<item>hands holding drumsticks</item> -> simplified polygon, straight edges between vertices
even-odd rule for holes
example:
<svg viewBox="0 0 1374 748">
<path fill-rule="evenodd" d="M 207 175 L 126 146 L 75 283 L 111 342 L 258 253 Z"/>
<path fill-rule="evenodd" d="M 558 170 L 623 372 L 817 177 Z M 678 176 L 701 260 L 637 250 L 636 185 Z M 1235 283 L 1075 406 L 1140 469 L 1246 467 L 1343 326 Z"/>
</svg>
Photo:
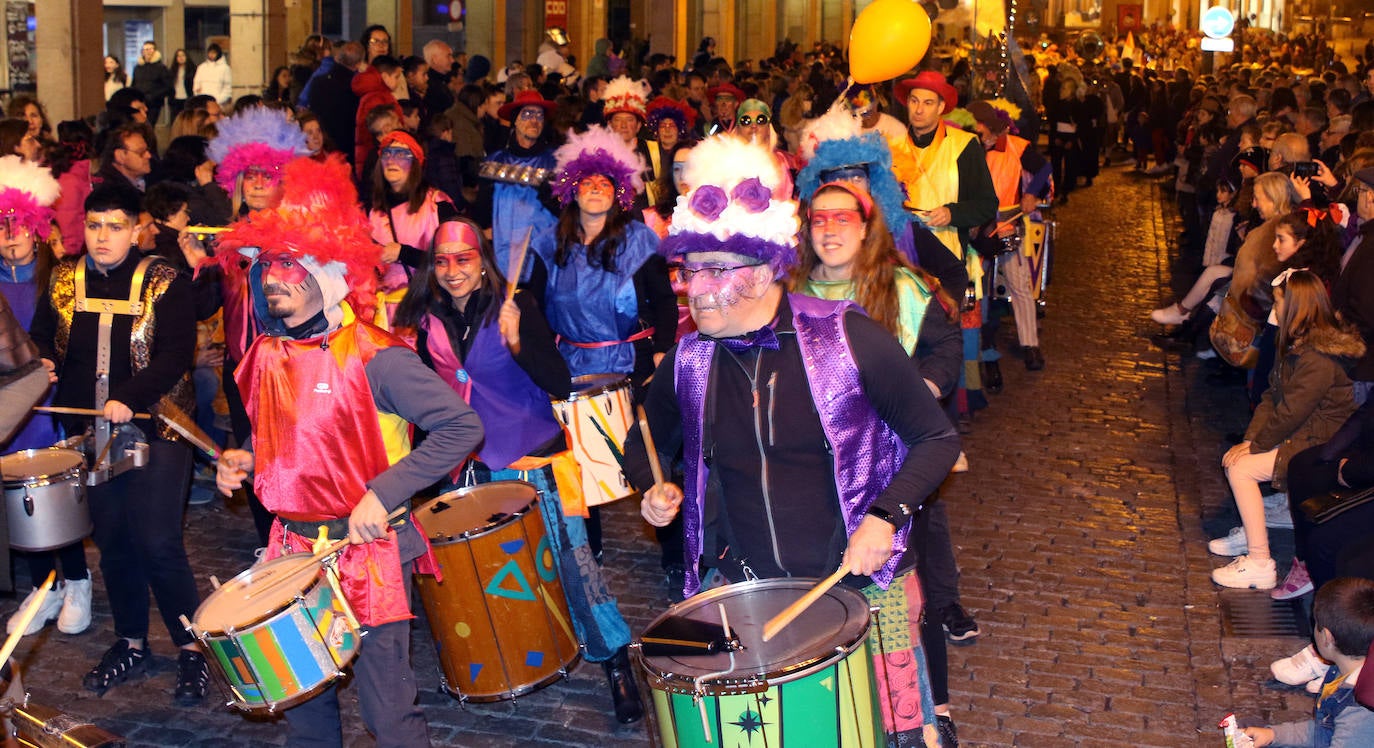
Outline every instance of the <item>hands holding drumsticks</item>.
<svg viewBox="0 0 1374 748">
<path fill-rule="evenodd" d="M 389 521 L 395 518 L 372 490 L 368 490 L 363 496 L 350 514 L 348 540 L 353 544 L 369 543 L 385 537 L 390 528 Z M 217 489 L 227 497 L 240 487 L 252 472 L 255 460 L 252 452 L 239 449 L 227 449 L 218 459 L 216 479 Z"/>
</svg>

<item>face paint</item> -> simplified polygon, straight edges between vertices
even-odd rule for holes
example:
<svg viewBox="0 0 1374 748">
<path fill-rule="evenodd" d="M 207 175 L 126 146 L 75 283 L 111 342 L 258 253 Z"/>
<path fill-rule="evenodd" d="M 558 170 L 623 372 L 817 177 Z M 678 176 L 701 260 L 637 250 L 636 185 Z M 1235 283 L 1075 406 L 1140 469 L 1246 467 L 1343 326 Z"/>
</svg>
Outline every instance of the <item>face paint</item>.
<svg viewBox="0 0 1374 748">
<path fill-rule="evenodd" d="M 751 298 L 754 284 L 753 273 L 740 271 L 760 266 L 758 264 L 730 267 L 689 264 L 683 266 L 679 272 L 686 285 L 690 305 L 693 312 L 715 312 L 727 316 L 730 309 L 746 298 Z"/>
<path fill-rule="evenodd" d="M 309 279 L 310 275 L 308 270 L 292 255 L 285 253 L 278 253 L 270 255 L 260 255 L 256 263 L 262 267 L 261 275 L 265 292 L 269 284 L 284 284 L 290 286 L 301 286 Z"/>
</svg>

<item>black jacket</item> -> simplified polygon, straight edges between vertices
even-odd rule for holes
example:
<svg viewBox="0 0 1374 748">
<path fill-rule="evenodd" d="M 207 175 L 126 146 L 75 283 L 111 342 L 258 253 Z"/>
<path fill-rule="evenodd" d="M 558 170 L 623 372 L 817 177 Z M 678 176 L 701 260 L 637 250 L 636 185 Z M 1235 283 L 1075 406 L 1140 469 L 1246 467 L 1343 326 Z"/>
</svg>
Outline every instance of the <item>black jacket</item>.
<svg viewBox="0 0 1374 748">
<path fill-rule="evenodd" d="M 133 74 L 132 87 L 142 92 L 147 99 L 147 103 L 150 109 L 161 108 L 172 91 L 172 79 L 169 71 L 158 56 L 153 62 L 140 62 L 136 67 Z"/>
</svg>

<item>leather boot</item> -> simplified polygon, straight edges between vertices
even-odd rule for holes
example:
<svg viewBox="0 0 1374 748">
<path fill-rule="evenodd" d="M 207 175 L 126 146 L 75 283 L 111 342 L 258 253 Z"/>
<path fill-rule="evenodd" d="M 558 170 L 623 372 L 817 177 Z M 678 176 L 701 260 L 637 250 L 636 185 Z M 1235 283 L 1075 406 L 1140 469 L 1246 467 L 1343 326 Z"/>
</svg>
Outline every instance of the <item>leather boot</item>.
<svg viewBox="0 0 1374 748">
<path fill-rule="evenodd" d="M 1025 349 L 1025 364 L 1028 371 L 1037 371 L 1044 368 L 1045 362 L 1043 355 L 1039 347 L 1029 347 Z"/>
<path fill-rule="evenodd" d="M 640 697 L 629 656 L 627 647 L 621 647 L 612 658 L 603 662 L 602 666 L 606 673 L 611 691 L 616 719 L 620 724 L 630 724 L 642 719 L 643 713 Z"/>
<path fill-rule="evenodd" d="M 1002 392 L 1003 388 L 1003 379 L 998 360 L 986 361 L 982 363 L 982 381 L 984 388 L 988 393 L 995 394 Z"/>
</svg>

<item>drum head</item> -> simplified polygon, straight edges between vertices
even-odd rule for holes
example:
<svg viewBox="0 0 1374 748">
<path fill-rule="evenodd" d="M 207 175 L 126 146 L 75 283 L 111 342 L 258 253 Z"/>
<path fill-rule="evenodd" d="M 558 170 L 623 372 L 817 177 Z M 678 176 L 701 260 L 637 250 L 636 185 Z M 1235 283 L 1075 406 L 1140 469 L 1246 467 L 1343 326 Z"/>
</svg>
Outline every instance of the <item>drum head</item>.
<svg viewBox="0 0 1374 748">
<path fill-rule="evenodd" d="M 832 588 L 768 643 L 762 641 L 763 628 L 766 622 L 812 588 L 818 579 L 771 579 L 730 585 L 706 592 L 675 605 L 648 626 L 642 637 L 650 637 L 673 616 L 720 626 L 719 605 L 724 604 L 730 627 L 744 649 L 734 653 L 735 661 L 733 675 L 722 676 L 723 680 L 765 676 L 770 683 L 784 682 L 805 676 L 835 659 L 841 658 L 863 642 L 869 631 L 869 605 L 862 593 L 845 587 Z M 653 674 L 690 683 L 692 678 L 730 669 L 730 656 L 727 652 L 701 655 L 644 656 L 644 665 Z"/>
<path fill-rule="evenodd" d="M 628 387 L 628 379 L 624 374 L 608 373 L 591 374 L 575 377 L 572 381 L 572 389 L 571 398 L 588 397 L 615 390 L 621 387 Z"/>
<path fill-rule="evenodd" d="M 219 587 L 197 609 L 193 623 L 196 629 L 206 632 L 218 633 L 250 626 L 279 610 L 298 595 L 311 587 L 322 573 L 322 565 L 309 553 L 294 553 L 255 565 Z"/>
<path fill-rule="evenodd" d="M 531 484 L 521 481 L 499 481 L 465 488 L 443 494 L 428 502 L 415 512 L 417 520 L 433 542 L 443 542 L 469 535 L 476 535 L 502 525 L 526 511 L 537 498 L 537 491 Z"/>
<path fill-rule="evenodd" d="M 49 448 L 47 449 L 31 449 L 0 457 L 0 472 L 6 482 L 53 477 L 79 467 L 84 461 L 82 455 L 74 450 L 62 448 Z"/>
</svg>

